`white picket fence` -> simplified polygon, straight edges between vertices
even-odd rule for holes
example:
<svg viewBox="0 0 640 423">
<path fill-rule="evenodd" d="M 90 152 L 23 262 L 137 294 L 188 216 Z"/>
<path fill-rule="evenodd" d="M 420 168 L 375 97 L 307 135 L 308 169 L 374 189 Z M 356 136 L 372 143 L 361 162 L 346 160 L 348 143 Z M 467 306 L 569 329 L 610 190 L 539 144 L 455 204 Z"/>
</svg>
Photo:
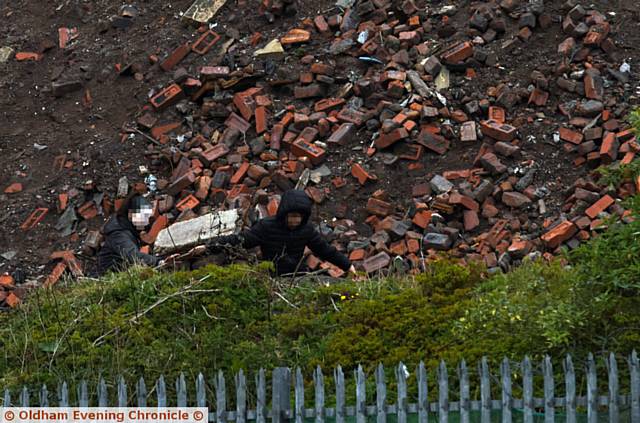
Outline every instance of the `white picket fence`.
<svg viewBox="0 0 640 423">
<path fill-rule="evenodd" d="M 525 423 L 533 423 L 535 414 L 544 414 L 545 423 L 556 422 L 556 412 L 564 415 L 563 422 L 572 423 L 577 421 L 578 410 L 586 411 L 588 423 L 596 423 L 599 417 L 604 417 L 610 422 L 621 422 L 621 408 L 630 411 L 624 421 L 640 423 L 640 378 L 638 357 L 635 351 L 627 358 L 629 388 L 627 393 L 621 393 L 617 360 L 613 353 L 605 360 L 608 378 L 606 394 L 598 391 L 596 364 L 593 355 L 589 355 L 584 369 L 586 382 L 586 396 L 575 395 L 585 386 L 576 386 L 576 371 L 571 357 L 567 356 L 562 362 L 564 377 L 564 393 L 557 392 L 551 360 L 548 356 L 539 364 L 544 382 L 544 397 L 538 398 L 533 396 L 534 364 L 527 357 L 519 364 L 517 373 L 522 379 L 517 390 L 523 392 L 523 398 L 513 398 L 512 366 L 509 360 L 503 360 L 498 373 L 491 373 L 486 357 L 478 363 L 479 399 L 470 398 L 471 387 L 469 379 L 469 369 L 463 360 L 456 368 L 459 386 L 450 386 L 449 371 L 445 362 L 441 362 L 435 374 L 438 402 L 428 402 L 429 384 L 427 370 L 421 361 L 415 372 L 418 394 L 418 403 L 408 403 L 406 367 L 401 363 L 394 369 L 397 395 L 396 400 L 387 397 L 387 383 L 383 366 L 379 365 L 375 371 L 376 401 L 372 406 L 366 404 L 366 375 L 360 365 L 354 372 L 356 405 L 346 405 L 345 376 L 341 367 L 334 369 L 335 405 L 329 408 L 325 402 L 325 377 L 320 366 L 313 372 L 314 408 L 305 408 L 304 378 L 300 368 L 296 369 L 293 382 L 294 402 L 291 401 L 292 371 L 283 367 L 272 369 L 271 402 L 268 409 L 265 369 L 260 369 L 255 378 L 255 409 L 248 409 L 248 393 L 245 373 L 241 369 L 235 376 L 235 410 L 228 410 L 226 380 L 222 371 L 218 371 L 213 381 L 214 398 L 208 398 L 205 377 L 201 372 L 195 380 L 195 397 L 188 401 L 185 375 L 181 374 L 175 382 L 176 401 L 169 404 L 166 383 L 162 375 L 155 383 L 154 389 L 158 407 L 187 406 L 209 407 L 209 421 L 220 423 L 232 422 L 281 423 L 291 420 L 301 423 L 310 418 L 320 423 L 330 419 L 336 423 L 344 423 L 348 417 L 355 418 L 356 423 L 365 423 L 368 417 L 376 419 L 376 423 L 387 423 L 387 415 L 395 415 L 398 423 L 407 423 L 408 415 L 417 415 L 418 423 L 448 422 L 450 413 L 458 413 L 461 422 L 470 422 L 470 414 L 480 414 L 481 423 L 490 423 L 492 410 L 500 410 L 501 422 L 510 423 L 514 418 L 514 411 L 522 415 Z M 107 383 L 100 377 L 96 393 L 97 404 L 90 404 L 88 385 L 84 380 L 77 385 L 77 402 L 70 404 L 69 386 L 65 381 L 58 386 L 56 405 L 50 403 L 50 394 L 45 386 L 33 393 L 24 387 L 14 404 L 10 390 L 5 390 L 4 405 L 30 406 L 34 395 L 39 406 L 111 406 Z M 135 395 L 130 396 L 124 378 L 120 377 L 115 384 L 117 388 L 116 403 L 119 407 L 133 406 L 146 407 L 149 394 L 144 379 L 140 378 L 135 387 Z M 501 398 L 492 398 L 492 381 L 499 381 Z M 457 390 L 457 401 L 452 401 L 449 396 Z"/>
</svg>

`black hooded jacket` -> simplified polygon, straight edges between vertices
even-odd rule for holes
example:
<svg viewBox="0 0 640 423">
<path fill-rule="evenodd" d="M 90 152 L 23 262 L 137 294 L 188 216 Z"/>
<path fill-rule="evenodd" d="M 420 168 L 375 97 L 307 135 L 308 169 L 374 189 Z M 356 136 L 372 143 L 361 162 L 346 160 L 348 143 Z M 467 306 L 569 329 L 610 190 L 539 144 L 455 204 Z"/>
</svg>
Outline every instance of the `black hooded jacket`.
<svg viewBox="0 0 640 423">
<path fill-rule="evenodd" d="M 103 231 L 105 237 L 105 241 L 97 256 L 97 268 L 98 274 L 103 274 L 110 270 L 116 270 L 126 263 L 141 262 L 149 266 L 156 266 L 160 260 L 158 257 L 140 252 L 140 248 L 141 244 L 138 232 L 131 222 L 127 219 L 119 216 L 114 216 L 106 224 Z"/>
<path fill-rule="evenodd" d="M 277 211 L 276 216 L 263 219 L 259 221 L 249 229 L 243 231 L 238 235 L 225 236 L 214 239 L 214 243 L 221 244 L 241 245 L 246 248 L 260 247 L 264 259 L 274 263 L 278 275 L 300 272 L 306 268 L 303 262 L 304 249 L 307 247 L 322 260 L 328 261 L 346 271 L 350 268 L 351 264 L 347 258 L 324 240 L 309 221 L 312 207 L 312 201 L 303 190 L 291 190 L 284 193 Z M 291 212 L 300 212 L 303 217 L 301 224 L 294 229 L 289 229 L 286 223 L 286 215 Z"/>
</svg>

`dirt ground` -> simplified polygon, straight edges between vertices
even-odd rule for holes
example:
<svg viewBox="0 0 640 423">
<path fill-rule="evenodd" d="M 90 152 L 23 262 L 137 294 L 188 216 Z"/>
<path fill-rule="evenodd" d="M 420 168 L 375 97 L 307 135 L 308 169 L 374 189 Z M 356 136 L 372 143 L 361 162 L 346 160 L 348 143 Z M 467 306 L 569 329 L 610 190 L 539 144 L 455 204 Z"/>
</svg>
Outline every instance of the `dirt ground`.
<svg viewBox="0 0 640 423">
<path fill-rule="evenodd" d="M 0 64 L 0 189 L 19 181 L 24 189 L 16 194 L 0 194 L 0 273 L 22 269 L 30 279 L 42 280 L 52 266 L 49 257 L 54 250 L 77 249 L 87 231 L 101 228 L 103 216 L 81 222 L 74 235 L 61 237 L 55 226 L 60 214 L 56 209 L 59 193 L 78 189 L 77 203 L 99 191 L 113 199 L 121 176 L 127 176 L 130 182 L 143 182 L 142 166 L 158 177 L 167 177 L 171 170 L 165 162 L 149 160 L 149 146 L 144 138 L 122 136 L 124 124 L 135 122 L 153 89 L 157 92 L 171 80 L 172 72 L 164 72 L 149 60 L 150 54 L 163 58 L 174 48 L 197 35 L 196 27 L 184 24 L 179 17 L 193 0 L 134 2 L 137 15 L 127 22 L 128 28 L 116 28 L 123 2 L 108 0 L 60 0 L 52 1 L 20 0 L 0 5 L 0 46 L 10 46 L 16 51 L 44 51 L 42 60 L 19 62 L 12 59 Z M 378 178 L 377 184 L 363 187 L 353 183 L 332 192 L 332 198 L 320 206 L 320 217 L 330 220 L 341 205 L 362 235 L 371 235 L 371 229 L 364 222 L 366 201 L 375 190 L 384 189 L 403 211 L 411 204 L 411 187 L 447 170 L 470 168 L 481 144 L 454 144 L 445 155 L 426 154 L 421 159 L 426 171 L 409 172 L 406 160 L 385 166 L 381 153 L 369 158 L 363 152 L 371 141 L 371 133 L 363 130 L 341 150 L 331 151 L 326 163 L 335 175 L 349 175 L 349 158 L 367 163 Z M 553 142 L 553 135 L 567 118 L 558 113 L 558 105 L 576 100 L 576 96 L 553 88 L 546 107 L 531 108 L 522 102 L 509 111 L 508 120 L 518 120 L 523 156 L 520 161 L 533 160 L 541 166 L 533 185 L 547 187 L 551 193 L 545 199 L 549 216 L 558 216 L 565 199 L 565 190 L 591 170 L 584 166 L 575 167 L 561 145 Z M 486 98 L 488 89 L 504 82 L 516 88 L 528 88 L 532 71 L 539 70 L 552 81 L 559 58 L 556 46 L 567 37 L 561 30 L 562 1 L 546 1 L 546 11 L 555 19 L 550 29 L 536 30 L 529 42 L 506 53 L 499 39 L 486 47 L 498 56 L 498 67 L 478 67 L 475 79 L 464 78 L 464 74 L 454 73 L 447 97 L 453 100 Z M 224 64 L 248 64 L 253 60 L 244 47 L 253 33 L 263 33 L 260 45 L 296 26 L 302 19 L 339 12 L 332 1 L 299 1 L 297 16 L 279 17 L 271 24 L 256 12 L 257 0 L 229 0 L 212 21 L 217 32 L 243 41 L 222 59 Z M 638 100 L 638 71 L 640 67 L 640 14 L 634 0 L 616 1 L 597 0 L 584 4 L 608 16 L 617 52 L 608 61 L 615 70 L 625 61 L 632 66 L 631 80 L 626 84 L 616 84 L 607 90 L 614 114 L 621 119 Z M 346 78 L 351 72 L 363 77 L 371 66 L 348 56 L 330 56 L 327 41 L 316 37 L 303 47 L 305 53 L 336 66 L 336 76 Z M 464 28 L 470 17 L 469 7 L 483 2 L 432 1 L 430 8 L 454 3 L 459 11 L 450 20 L 454 27 Z M 19 226 L 36 207 L 50 208 L 42 223 L 26 232 Z M 50 86 L 54 81 L 80 80 L 82 88 L 56 98 Z M 57 47 L 59 27 L 78 27 L 78 37 L 66 50 Z M 296 76 L 304 68 L 298 61 L 299 55 L 291 55 L 281 64 L 281 71 Z M 179 65 L 190 70 L 208 64 L 212 57 L 191 55 Z M 271 92 L 278 108 L 295 101 L 289 88 Z M 507 34 L 518 32 L 518 20 L 507 18 Z M 117 72 L 131 64 L 142 77 Z M 541 225 L 544 217 L 530 212 L 530 223 Z M 57 169 L 54 161 L 62 155 L 67 166 Z M 175 110 L 164 115 L 160 121 L 169 121 Z M 435 26 L 432 38 L 440 41 Z M 487 229 L 486 221 L 477 231 Z"/>
</svg>

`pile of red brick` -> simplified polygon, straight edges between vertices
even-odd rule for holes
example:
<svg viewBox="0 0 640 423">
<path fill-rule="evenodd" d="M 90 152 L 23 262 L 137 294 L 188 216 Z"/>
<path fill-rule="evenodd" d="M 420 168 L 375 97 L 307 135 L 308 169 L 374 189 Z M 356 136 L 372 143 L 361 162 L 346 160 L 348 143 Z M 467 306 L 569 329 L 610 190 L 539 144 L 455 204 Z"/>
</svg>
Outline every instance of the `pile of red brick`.
<svg viewBox="0 0 640 423">
<path fill-rule="evenodd" d="M 388 267 L 395 257 L 401 257 L 406 268 L 417 273 L 442 250 L 467 260 L 483 260 L 489 268 L 506 268 L 526 256 L 550 258 L 563 244 L 573 248 L 596 234 L 608 214 L 626 215 L 618 200 L 638 192 L 640 181 L 624 184 L 615 191 L 600 184 L 592 173 L 569 186 L 562 183 L 562 172 L 573 173 L 576 168 L 632 162 L 640 148 L 633 133 L 621 119 L 630 109 L 615 100 L 630 75 L 618 70 L 621 64 L 606 16 L 568 0 L 561 15 L 545 9 L 544 2 L 509 0 L 472 5 L 464 29 L 455 26 L 456 7 L 418 7 L 414 1 L 367 0 L 343 11 L 306 18 L 270 43 L 284 50 L 253 54 L 270 41 L 258 33 L 239 42 L 204 27 L 193 43 L 182 44 L 162 58 L 150 57 L 162 71 L 162 84 L 136 118 L 138 126 L 123 133 L 123 140 L 143 134 L 150 142 L 145 153 L 154 168 L 171 166 L 171 175 L 158 180 L 158 216 L 143 240 L 151 245 L 164 226 L 222 208 L 242 208 L 254 218 L 275 214 L 280 192 L 296 187 L 304 189 L 317 204 L 331 203 L 348 184 L 374 193 L 360 204 L 336 205 L 334 217 L 325 215 L 319 229 L 362 270 L 371 273 Z M 566 36 L 546 70 L 533 69 L 525 81 L 504 80 L 458 95 L 458 86 L 475 83 L 479 76 L 500 67 L 501 56 L 526 47 L 536 35 L 560 27 Z M 550 145 L 566 158 L 566 169 L 556 169 L 552 177 L 535 150 Z M 383 183 L 387 177 L 383 166 L 403 166 L 408 180 Z M 327 268 L 334 277 L 344 273 L 310 254 L 306 261 L 312 269 Z M 541 124 L 548 128 L 546 140 L 526 136 L 523 128 Z M 400 200 L 389 188 L 398 183 L 410 188 L 411 199 Z M 292 75 L 290 63 L 301 46 L 307 48 L 299 60 L 302 71 Z M 262 8 L 279 14 L 288 2 L 263 1 Z M 562 190 L 565 202 L 550 210 L 549 194 Z M 438 172 L 431 170 L 435 161 L 461 164 Z M 243 52 L 241 60 L 230 66 L 223 53 Z M 367 231 L 356 219 L 364 208 Z M 60 265 L 71 267 L 66 258 Z"/>
</svg>

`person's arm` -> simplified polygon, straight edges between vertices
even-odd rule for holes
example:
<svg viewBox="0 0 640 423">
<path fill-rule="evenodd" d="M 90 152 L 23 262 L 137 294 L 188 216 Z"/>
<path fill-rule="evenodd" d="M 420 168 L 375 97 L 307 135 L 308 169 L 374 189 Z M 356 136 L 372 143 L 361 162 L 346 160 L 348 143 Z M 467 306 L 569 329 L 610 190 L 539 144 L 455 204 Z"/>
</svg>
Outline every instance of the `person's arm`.
<svg viewBox="0 0 640 423">
<path fill-rule="evenodd" d="M 258 222 L 250 228 L 244 230 L 239 234 L 215 237 L 209 243 L 209 249 L 213 251 L 221 245 L 241 246 L 247 249 L 253 248 L 260 245 L 264 237 L 264 229 L 260 222 Z"/>
<path fill-rule="evenodd" d="M 123 259 L 129 262 L 139 261 L 148 266 L 157 266 L 160 261 L 160 258 L 149 254 L 142 253 L 134 241 L 124 232 L 118 232 L 113 235 L 114 239 L 112 241 L 116 251 Z"/>
<path fill-rule="evenodd" d="M 314 228 L 313 234 L 307 245 L 311 250 L 315 254 L 321 259 L 330 262 L 345 271 L 349 271 L 351 267 L 351 264 L 348 258 L 337 250 L 337 249 L 326 242 Z"/>
</svg>

